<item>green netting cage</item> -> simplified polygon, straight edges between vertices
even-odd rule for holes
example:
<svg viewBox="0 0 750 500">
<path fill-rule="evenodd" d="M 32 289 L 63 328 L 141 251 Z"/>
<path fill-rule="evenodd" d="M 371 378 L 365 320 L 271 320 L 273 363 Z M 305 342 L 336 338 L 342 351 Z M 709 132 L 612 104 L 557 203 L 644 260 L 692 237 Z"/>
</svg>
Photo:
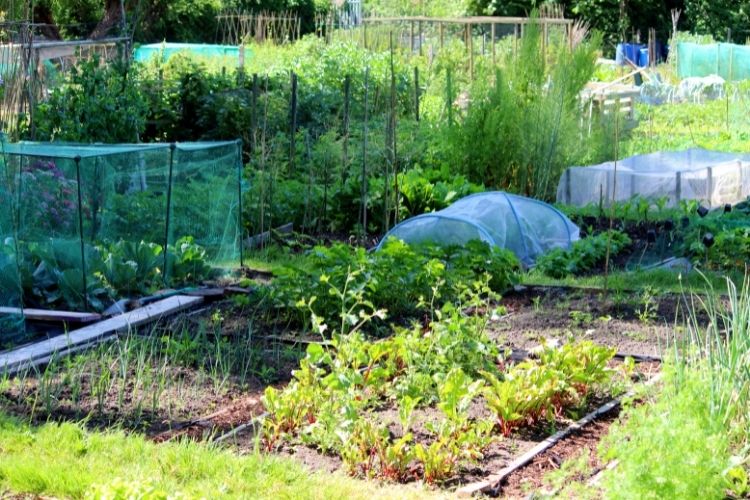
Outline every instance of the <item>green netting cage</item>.
<svg viewBox="0 0 750 500">
<path fill-rule="evenodd" d="M 7 340 L 14 332 L 23 332 L 23 308 L 37 307 L 100 311 L 119 298 L 142 295 L 157 288 L 187 286 L 201 276 L 201 271 L 232 268 L 242 264 L 242 237 L 241 210 L 242 188 L 241 143 L 233 141 L 160 144 L 93 145 L 27 142 L 2 144 L 0 199 L 4 208 L 0 213 L 0 308 L 0 336 Z"/>
</svg>

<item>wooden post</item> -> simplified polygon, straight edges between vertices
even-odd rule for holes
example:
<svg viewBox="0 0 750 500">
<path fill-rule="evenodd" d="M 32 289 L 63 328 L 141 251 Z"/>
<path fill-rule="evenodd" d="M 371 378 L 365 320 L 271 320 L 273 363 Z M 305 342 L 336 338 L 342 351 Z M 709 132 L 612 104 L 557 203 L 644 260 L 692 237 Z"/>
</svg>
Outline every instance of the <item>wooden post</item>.
<svg viewBox="0 0 750 500">
<path fill-rule="evenodd" d="M 738 180 L 737 199 L 740 200 L 744 198 L 743 193 L 743 171 L 742 162 L 738 160 L 737 164 L 738 170 Z"/>
<path fill-rule="evenodd" d="M 423 55 L 423 39 L 424 41 L 423 34 L 423 25 L 422 21 L 419 21 L 418 24 L 419 47 L 419 56 Z"/>
<path fill-rule="evenodd" d="M 410 46 L 411 54 L 415 53 L 414 52 L 415 44 L 414 36 L 415 38 L 415 24 L 413 20 L 410 23 Z M 392 31 L 391 33 L 391 39 L 392 37 Z"/>
<path fill-rule="evenodd" d="M 473 81 L 474 75 L 474 57 L 473 42 L 472 29 L 472 25 L 470 22 L 467 26 L 467 33 L 469 45 L 469 57 L 470 73 L 470 77 Z"/>
<path fill-rule="evenodd" d="M 491 25 L 491 44 L 492 62 L 493 68 L 496 67 L 496 23 L 493 22 Z"/>
<path fill-rule="evenodd" d="M 289 168 L 293 173 L 295 167 L 296 145 L 297 115 L 297 76 L 295 72 L 291 72 L 291 81 L 290 126 L 290 145 Z"/>
</svg>

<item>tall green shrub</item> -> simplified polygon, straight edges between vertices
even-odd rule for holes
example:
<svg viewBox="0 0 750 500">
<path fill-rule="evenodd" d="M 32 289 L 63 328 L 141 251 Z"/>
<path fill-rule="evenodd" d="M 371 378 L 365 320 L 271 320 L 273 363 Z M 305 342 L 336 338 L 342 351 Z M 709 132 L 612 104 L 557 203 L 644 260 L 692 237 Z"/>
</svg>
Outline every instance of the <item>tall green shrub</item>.
<svg viewBox="0 0 750 500">
<path fill-rule="evenodd" d="M 584 150 L 579 94 L 592 75 L 596 65 L 596 51 L 599 39 L 593 38 L 571 49 L 563 40 L 553 41 L 545 49 L 539 24 L 531 23 L 525 29 L 516 54 L 508 56 L 502 69 L 494 75 L 485 75 L 471 90 L 471 102 L 461 126 L 447 125 L 449 145 L 453 163 L 473 181 L 540 198 L 552 198 L 558 180 L 563 170 L 581 156 Z"/>
<path fill-rule="evenodd" d="M 101 65 L 98 58 L 92 58 L 71 70 L 62 86 L 54 89 L 48 99 L 40 103 L 35 109 L 33 125 L 34 138 L 38 140 L 49 140 L 91 143 L 96 142 L 108 143 L 129 142 L 138 142 L 145 128 L 148 103 L 145 97 L 134 82 L 135 68 L 119 64 Z"/>
</svg>

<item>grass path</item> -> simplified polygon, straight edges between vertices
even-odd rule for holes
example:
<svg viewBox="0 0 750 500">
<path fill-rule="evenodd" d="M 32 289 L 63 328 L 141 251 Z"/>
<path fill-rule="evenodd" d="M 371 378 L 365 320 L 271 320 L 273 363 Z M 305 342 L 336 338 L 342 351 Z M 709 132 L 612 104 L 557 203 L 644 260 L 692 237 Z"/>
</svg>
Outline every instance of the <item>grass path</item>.
<svg viewBox="0 0 750 500">
<path fill-rule="evenodd" d="M 33 427 L 0 413 L 0 496 L 23 493 L 66 498 L 149 499 L 184 498 L 268 498 L 278 499 L 337 498 L 435 498 L 439 494 L 416 486 L 387 485 L 350 478 L 342 474 L 312 473 L 291 460 L 259 455 L 239 456 L 227 450 L 191 442 L 155 444 L 138 435 L 128 435 L 121 431 L 95 432 L 85 430 L 80 424 L 64 423 L 49 423 L 39 427 Z"/>
</svg>

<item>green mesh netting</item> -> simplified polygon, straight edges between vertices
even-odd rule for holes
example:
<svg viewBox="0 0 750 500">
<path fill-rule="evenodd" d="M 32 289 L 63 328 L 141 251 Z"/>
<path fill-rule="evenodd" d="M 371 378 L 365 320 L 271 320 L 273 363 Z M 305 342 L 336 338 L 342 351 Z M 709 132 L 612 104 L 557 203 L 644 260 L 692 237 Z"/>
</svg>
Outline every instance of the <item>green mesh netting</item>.
<svg viewBox="0 0 750 500">
<path fill-rule="evenodd" d="M 155 58 L 160 58 L 162 62 L 166 62 L 174 55 L 180 53 L 185 53 L 194 56 L 205 58 L 232 58 L 238 61 L 240 53 L 240 47 L 228 45 L 194 44 L 186 43 L 157 43 L 139 46 L 134 52 L 134 60 L 141 62 L 145 62 Z M 245 57 L 247 58 L 249 54 L 249 50 L 245 48 Z"/>
<path fill-rule="evenodd" d="M 154 259 L 165 287 L 173 284 L 173 274 L 189 279 L 189 270 L 175 268 L 187 260 L 179 251 L 187 241 L 205 249 L 204 262 L 213 267 L 229 268 L 241 264 L 241 177 L 240 144 L 236 142 L 126 145 L 89 145 L 23 142 L 2 144 L 0 201 L 5 209 L 0 212 L 0 306 L 20 308 L 63 299 L 65 304 L 79 304 L 79 309 L 97 310 L 106 307 L 107 303 L 93 303 L 91 298 L 101 295 L 95 288 L 103 285 L 97 274 L 107 262 L 102 249 L 116 245 L 133 254 L 132 262 L 150 258 L 149 249 L 164 249 Z M 0 341 L 10 336 L 12 322 L 14 331 L 23 331 L 21 315 L 0 314 Z M 54 290 L 51 295 L 40 293 L 40 288 Z M 127 247 L 128 241 L 140 245 Z"/>
<path fill-rule="evenodd" d="M 695 77 L 704 77 L 710 75 L 718 75 L 728 81 L 733 81 L 750 79 L 750 46 L 723 43 L 709 44 L 700 44 L 683 42 L 677 44 L 677 58 L 678 74 L 680 78 Z"/>
<path fill-rule="evenodd" d="M 0 350 L 5 343 L 18 341 L 25 331 L 25 327 L 22 313 L 14 311 L 23 307 L 23 296 L 20 271 L 17 259 L 17 242 L 15 230 L 18 212 L 17 195 L 19 178 L 4 162 L 0 162 L 0 207 L 3 207 L 0 211 L 0 307 L 5 308 L 4 313 L 0 315 Z"/>
</svg>

